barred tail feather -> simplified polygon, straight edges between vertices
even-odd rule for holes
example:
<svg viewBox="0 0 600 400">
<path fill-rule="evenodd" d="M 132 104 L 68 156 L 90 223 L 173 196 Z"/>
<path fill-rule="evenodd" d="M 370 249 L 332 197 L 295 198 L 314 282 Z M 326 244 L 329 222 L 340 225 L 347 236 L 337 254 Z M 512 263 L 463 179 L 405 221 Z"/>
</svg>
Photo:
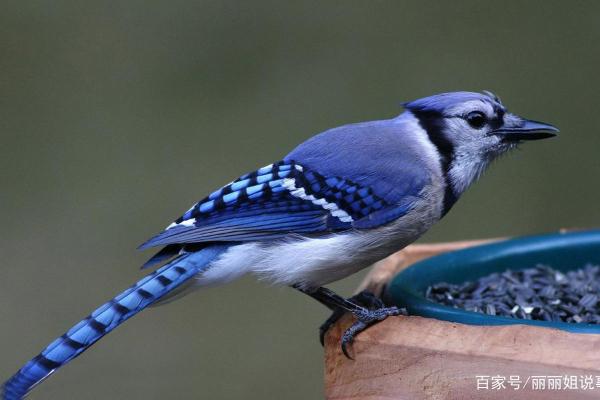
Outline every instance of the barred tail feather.
<svg viewBox="0 0 600 400">
<path fill-rule="evenodd" d="M 86 350 L 105 335 L 130 318 L 148 306 L 153 304 L 203 270 L 213 260 L 226 250 L 226 245 L 208 247 L 193 253 L 183 255 L 173 260 L 153 273 L 148 275 L 126 290 L 98 308 L 63 335 L 55 340 L 38 355 L 28 362 L 3 385 L 0 392 L 2 400 L 13 400 L 22 399 L 35 386 L 40 383 L 55 371 Z"/>
</svg>

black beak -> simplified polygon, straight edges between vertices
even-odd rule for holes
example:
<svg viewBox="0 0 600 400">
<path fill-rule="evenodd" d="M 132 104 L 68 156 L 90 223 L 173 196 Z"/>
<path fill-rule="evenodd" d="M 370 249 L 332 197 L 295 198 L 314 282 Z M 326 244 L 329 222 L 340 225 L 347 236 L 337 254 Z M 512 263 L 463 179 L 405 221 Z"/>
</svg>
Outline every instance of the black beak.
<svg viewBox="0 0 600 400">
<path fill-rule="evenodd" d="M 536 140 L 554 137 L 560 130 L 552 125 L 531 120 L 521 120 L 517 126 L 503 126 L 493 131 L 493 134 L 497 135 L 508 141 Z"/>
</svg>

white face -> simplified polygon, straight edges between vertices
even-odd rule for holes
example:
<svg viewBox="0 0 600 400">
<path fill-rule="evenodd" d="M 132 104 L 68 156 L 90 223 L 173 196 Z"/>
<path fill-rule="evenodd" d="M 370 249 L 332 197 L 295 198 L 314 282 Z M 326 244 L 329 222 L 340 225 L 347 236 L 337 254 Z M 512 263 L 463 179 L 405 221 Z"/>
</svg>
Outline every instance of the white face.
<svg viewBox="0 0 600 400">
<path fill-rule="evenodd" d="M 507 113 L 503 107 L 484 101 L 474 100 L 457 105 L 444 111 L 445 126 L 444 135 L 454 144 L 456 153 L 472 154 L 481 157 L 485 155 L 492 158 L 514 147 L 516 143 L 503 141 L 501 137 L 493 134 L 493 131 L 503 125 L 516 125 L 520 123 L 521 119 L 515 115 Z"/>
<path fill-rule="evenodd" d="M 445 109 L 443 115 L 444 120 L 443 133 L 446 138 L 453 143 L 454 153 L 449 172 L 449 176 L 452 180 L 456 191 L 462 193 L 483 171 L 493 159 L 516 146 L 516 142 L 503 140 L 501 136 L 494 134 L 494 130 L 502 126 L 514 126 L 522 122 L 520 118 L 512 114 L 507 113 L 500 104 L 479 100 L 467 101 Z"/>
</svg>

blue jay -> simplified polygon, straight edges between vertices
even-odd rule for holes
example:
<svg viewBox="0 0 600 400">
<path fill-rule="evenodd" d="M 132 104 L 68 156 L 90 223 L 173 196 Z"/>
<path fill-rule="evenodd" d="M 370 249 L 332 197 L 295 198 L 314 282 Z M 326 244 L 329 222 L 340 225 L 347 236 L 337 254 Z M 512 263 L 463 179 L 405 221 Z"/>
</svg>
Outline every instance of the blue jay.
<svg viewBox="0 0 600 400">
<path fill-rule="evenodd" d="M 403 104 L 406 110 L 396 118 L 346 125 L 328 130 L 299 145 L 282 160 L 242 176 L 205 197 L 160 233 L 141 245 L 142 249 L 162 247 L 143 267 L 162 266 L 92 312 L 27 363 L 3 385 L 2 398 L 8 400 L 21 399 L 36 385 L 125 321 L 148 306 L 171 300 L 194 289 L 224 284 L 250 272 L 273 284 L 290 286 L 312 297 L 333 310 L 353 313 L 357 320 L 343 335 L 341 346 L 345 354 L 354 336 L 376 322 L 401 312 L 397 307 L 385 307 L 380 301 L 370 302 L 377 307 L 368 307 L 359 299 L 346 299 L 323 287 L 368 266 L 413 242 L 446 214 L 461 195 L 480 175 L 492 160 L 524 141 L 552 137 L 559 131 L 551 125 L 524 119 L 507 111 L 498 97 L 491 93 L 454 92 L 435 95 Z"/>
</svg>

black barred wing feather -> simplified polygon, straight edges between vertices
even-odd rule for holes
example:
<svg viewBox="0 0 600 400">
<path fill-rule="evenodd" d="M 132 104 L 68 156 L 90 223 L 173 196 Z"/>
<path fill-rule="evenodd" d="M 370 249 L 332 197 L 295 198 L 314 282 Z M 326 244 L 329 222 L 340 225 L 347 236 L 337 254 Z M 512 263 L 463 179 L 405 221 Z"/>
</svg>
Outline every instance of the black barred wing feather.
<svg viewBox="0 0 600 400">
<path fill-rule="evenodd" d="M 165 230 L 142 245 L 141 248 L 179 244 L 224 241 L 249 241 L 270 239 L 292 234 L 324 234 L 335 231 L 350 229 L 370 215 L 390 207 L 386 202 L 374 194 L 370 188 L 362 187 L 346 179 L 339 177 L 326 177 L 315 171 L 309 170 L 297 163 L 281 161 L 245 175 L 216 191 L 197 203 Z"/>
</svg>

